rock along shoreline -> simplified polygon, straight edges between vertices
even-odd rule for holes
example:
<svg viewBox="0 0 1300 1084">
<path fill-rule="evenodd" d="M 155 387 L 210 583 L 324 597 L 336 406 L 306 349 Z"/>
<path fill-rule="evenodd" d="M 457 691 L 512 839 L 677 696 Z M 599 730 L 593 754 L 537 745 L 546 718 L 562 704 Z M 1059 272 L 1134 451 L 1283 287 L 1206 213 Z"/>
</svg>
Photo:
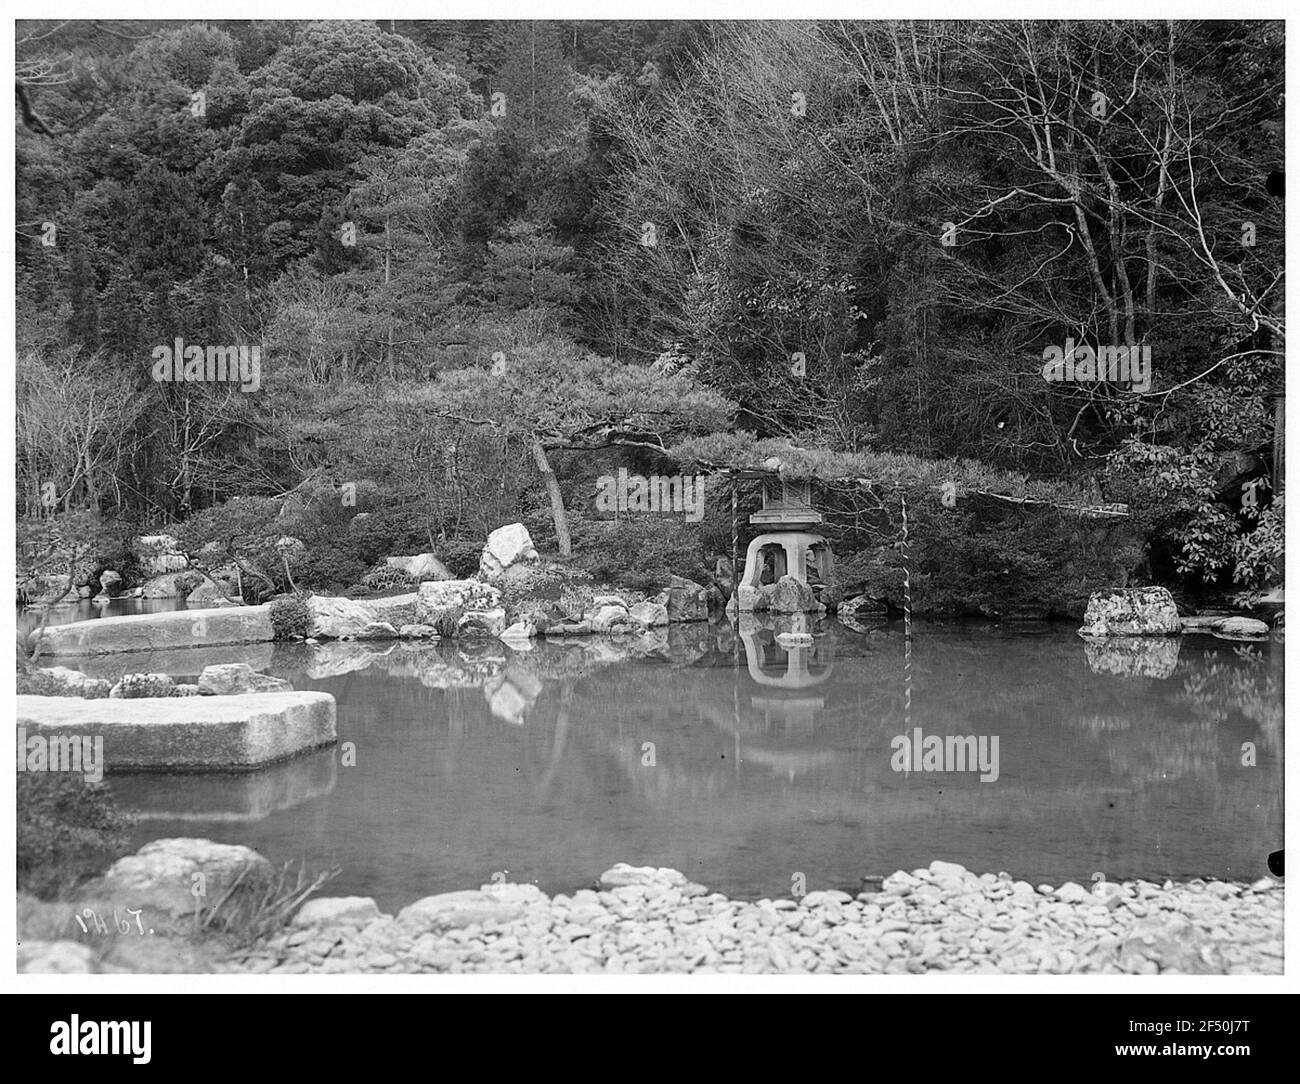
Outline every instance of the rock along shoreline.
<svg viewBox="0 0 1300 1084">
<path fill-rule="evenodd" d="M 1216 881 L 1099 883 L 1090 890 L 1078 884 L 1034 886 L 1003 873 L 976 875 L 955 864 L 935 861 L 928 869 L 892 874 L 877 892 L 816 891 L 797 899 L 735 901 L 689 881 L 677 870 L 617 865 L 600 877 L 600 889 L 548 896 L 530 884 L 496 884 L 424 898 L 394 915 L 382 915 L 370 898 L 322 898 L 307 902 L 288 931 L 266 940 L 245 958 L 220 965 L 219 970 L 279 974 L 334 973 L 734 973 L 892 974 L 937 972 L 1032 974 L 1282 974 L 1284 886 L 1270 877 L 1250 885 Z"/>
</svg>

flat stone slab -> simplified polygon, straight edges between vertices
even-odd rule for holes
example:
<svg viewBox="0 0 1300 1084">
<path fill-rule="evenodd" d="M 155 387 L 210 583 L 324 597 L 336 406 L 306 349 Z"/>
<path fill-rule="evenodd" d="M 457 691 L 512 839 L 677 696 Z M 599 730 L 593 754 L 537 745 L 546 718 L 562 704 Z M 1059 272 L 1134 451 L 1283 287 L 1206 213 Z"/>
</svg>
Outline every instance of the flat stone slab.
<svg viewBox="0 0 1300 1084">
<path fill-rule="evenodd" d="M 192 646 L 156 651 L 139 651 L 90 655 L 83 657 L 59 655 L 57 661 L 47 658 L 48 652 L 44 652 L 37 665 L 63 665 L 79 671 L 93 678 L 103 678 L 114 684 L 128 673 L 161 673 L 169 675 L 177 682 L 195 682 L 206 666 L 245 662 L 255 670 L 266 671 L 272 667 L 276 648 L 296 645 L 268 643 L 226 645 L 212 648 Z"/>
<path fill-rule="evenodd" d="M 322 692 L 296 691 L 211 697 L 112 699 L 91 700 L 23 695 L 17 697 L 17 727 L 25 728 L 27 738 L 68 736 L 103 737 L 103 760 L 108 773 L 126 769 L 239 770 L 275 763 L 305 751 L 333 744 L 337 739 L 335 698 Z"/>
<path fill-rule="evenodd" d="M 42 656 L 91 655 L 135 651 L 160 651 L 169 649 L 271 641 L 274 635 L 268 605 L 174 611 L 95 619 L 46 628 L 41 636 Z M 35 647 L 38 634 L 34 631 L 29 641 Z"/>
</svg>

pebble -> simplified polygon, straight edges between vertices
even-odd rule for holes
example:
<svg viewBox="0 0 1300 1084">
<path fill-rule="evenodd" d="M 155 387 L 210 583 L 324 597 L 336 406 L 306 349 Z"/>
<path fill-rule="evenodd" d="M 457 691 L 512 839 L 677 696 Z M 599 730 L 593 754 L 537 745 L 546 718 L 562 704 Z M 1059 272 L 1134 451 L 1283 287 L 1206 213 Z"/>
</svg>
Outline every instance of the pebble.
<svg viewBox="0 0 1300 1084">
<path fill-rule="evenodd" d="M 417 929 L 381 914 L 358 929 L 354 906 L 322 899 L 312 909 L 313 925 L 280 932 L 226 968 L 245 972 L 616 973 L 744 972 L 818 973 L 1072 973 L 1149 974 L 1176 973 L 1282 974 L 1284 887 L 1269 877 L 1248 885 L 1217 881 L 1100 883 L 1090 890 L 1077 883 L 1035 886 L 1004 873 L 977 875 L 954 863 L 936 860 L 928 869 L 890 874 L 877 894 L 819 890 L 794 899 L 736 901 L 689 882 L 678 871 L 621 865 L 600 878 L 604 891 L 585 889 L 548 898 L 533 886 L 491 886 L 494 893 L 526 904 L 515 919 L 490 918 L 459 929 Z"/>
</svg>

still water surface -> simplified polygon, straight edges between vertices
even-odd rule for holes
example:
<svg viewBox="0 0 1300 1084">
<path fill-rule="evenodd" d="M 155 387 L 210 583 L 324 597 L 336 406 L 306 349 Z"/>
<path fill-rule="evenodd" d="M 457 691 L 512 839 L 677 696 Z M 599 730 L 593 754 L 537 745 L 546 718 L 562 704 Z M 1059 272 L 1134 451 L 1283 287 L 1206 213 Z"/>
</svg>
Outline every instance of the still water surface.
<svg viewBox="0 0 1300 1084">
<path fill-rule="evenodd" d="M 395 644 L 261 645 L 49 660 L 114 679 L 129 670 L 162 671 L 190 681 L 209 663 L 241 661 L 337 699 L 340 743 L 354 743 L 355 766 L 344 766 L 344 744 L 256 773 L 236 775 L 109 774 L 117 796 L 141 816 L 135 842 L 182 834 L 250 845 L 274 860 L 343 867 L 329 893 L 371 895 L 388 911 L 431 893 L 477 886 L 497 873 L 553 891 L 575 891 L 617 861 L 675 867 L 711 888 L 741 898 L 788 895 L 797 873 L 813 888 L 858 889 L 861 880 L 945 858 L 982 872 L 1004 870 L 1034 882 L 1211 877 L 1254 880 L 1282 839 L 1282 643 L 1240 644 L 1200 636 L 1088 646 L 1068 627 L 917 626 L 908 712 L 901 627 L 861 634 L 829 620 L 818 625 L 815 646 L 785 650 L 760 623 L 737 638 L 728 625 L 673 626 L 631 653 L 595 638 L 516 651 L 495 642 L 475 647 Z M 894 737 L 918 728 L 925 734 L 998 737 L 998 779 L 981 783 L 977 773 L 894 771 Z M 1243 766 L 1243 743 L 1253 743 L 1256 766 Z"/>
</svg>

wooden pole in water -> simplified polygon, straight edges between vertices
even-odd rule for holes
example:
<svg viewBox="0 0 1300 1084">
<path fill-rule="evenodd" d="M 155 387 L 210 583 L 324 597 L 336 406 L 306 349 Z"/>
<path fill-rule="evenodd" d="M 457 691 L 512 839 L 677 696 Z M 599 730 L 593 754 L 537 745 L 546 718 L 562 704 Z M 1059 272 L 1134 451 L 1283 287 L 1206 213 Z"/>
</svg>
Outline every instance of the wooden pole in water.
<svg viewBox="0 0 1300 1084">
<path fill-rule="evenodd" d="M 731 552 L 731 572 L 732 598 L 736 600 L 737 621 L 739 614 L 737 592 L 739 580 L 739 573 L 737 569 L 739 528 L 738 521 L 738 505 L 736 475 L 734 470 L 729 472 L 730 485 L 732 529 Z"/>
<path fill-rule="evenodd" d="M 907 550 L 908 532 L 905 494 L 900 489 L 900 498 L 902 513 L 902 548 L 904 579 L 903 587 L 905 624 L 904 665 L 905 686 L 904 691 L 904 732 L 911 736 L 910 716 L 912 693 L 912 632 L 910 582 L 910 561 Z"/>
<path fill-rule="evenodd" d="M 905 494 L 900 491 L 900 497 L 902 513 L 902 550 L 904 579 L 903 586 L 905 626 L 905 640 L 910 643 L 912 639 L 912 612 L 910 592 L 910 559 L 908 553 L 908 526 Z"/>
</svg>

